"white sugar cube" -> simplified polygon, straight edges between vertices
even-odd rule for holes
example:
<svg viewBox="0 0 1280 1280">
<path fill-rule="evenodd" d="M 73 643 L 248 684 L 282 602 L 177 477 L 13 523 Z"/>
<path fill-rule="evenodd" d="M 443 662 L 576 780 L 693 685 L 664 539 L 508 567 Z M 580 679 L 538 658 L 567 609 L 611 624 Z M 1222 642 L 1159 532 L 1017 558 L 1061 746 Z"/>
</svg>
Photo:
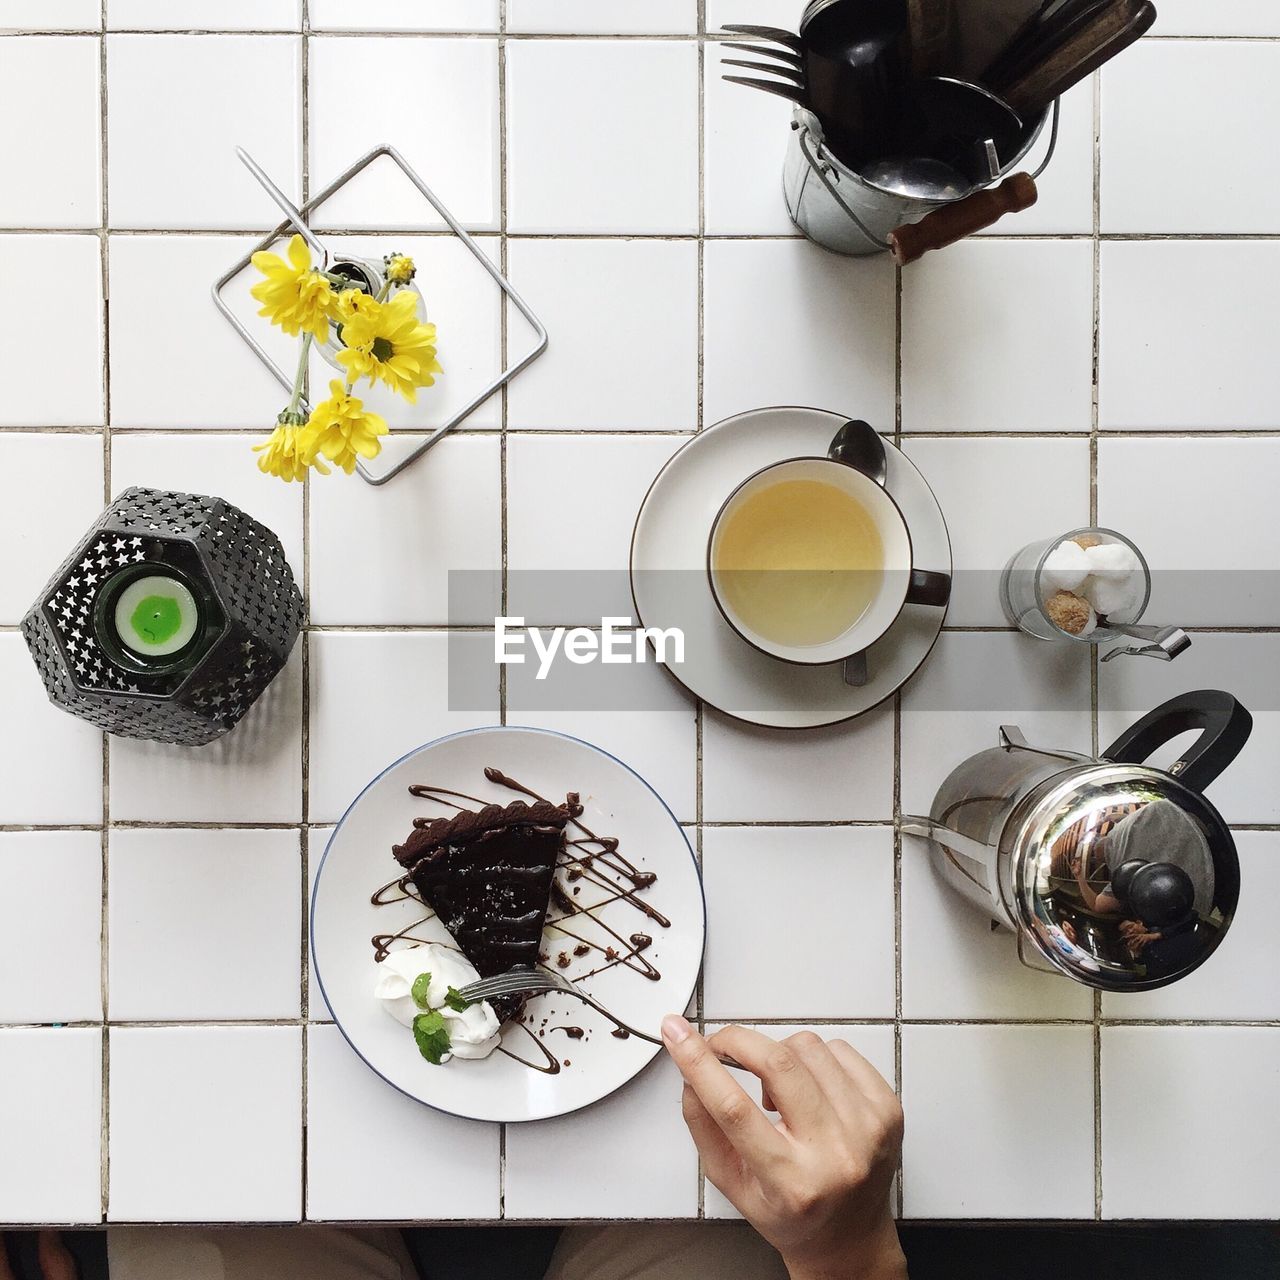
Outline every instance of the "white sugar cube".
<svg viewBox="0 0 1280 1280">
<path fill-rule="evenodd" d="M 1042 579 L 1046 594 L 1059 590 L 1076 592 L 1090 572 L 1086 551 L 1073 541 L 1066 540 L 1053 549 L 1045 559 L 1042 569 Z"/>
<path fill-rule="evenodd" d="M 1088 548 L 1084 551 L 1087 567 L 1086 572 L 1091 576 L 1118 581 L 1140 572 L 1141 564 L 1135 553 L 1127 546 L 1121 543 L 1108 543 Z"/>
</svg>

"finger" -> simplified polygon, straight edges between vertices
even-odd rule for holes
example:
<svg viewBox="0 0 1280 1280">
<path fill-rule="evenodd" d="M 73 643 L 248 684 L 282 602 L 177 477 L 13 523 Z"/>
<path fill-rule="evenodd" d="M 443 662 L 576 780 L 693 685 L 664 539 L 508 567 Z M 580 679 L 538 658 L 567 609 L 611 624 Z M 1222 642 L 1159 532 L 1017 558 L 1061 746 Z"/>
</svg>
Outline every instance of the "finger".
<svg viewBox="0 0 1280 1280">
<path fill-rule="evenodd" d="M 747 1175 L 741 1159 L 725 1134 L 707 1110 L 690 1085 L 685 1084 L 682 1095 L 682 1113 L 699 1153 L 705 1175 L 720 1191 L 736 1204 L 747 1184 Z"/>
<path fill-rule="evenodd" d="M 839 1117 L 848 1124 L 867 1106 L 867 1099 L 826 1042 L 813 1032 L 804 1031 L 789 1037 L 783 1042 L 800 1056 Z"/>
<path fill-rule="evenodd" d="M 874 1104 L 897 1106 L 898 1100 L 895 1091 L 871 1064 L 845 1041 L 837 1039 L 829 1042 L 830 1049 L 842 1068 L 865 1098 Z"/>
<path fill-rule="evenodd" d="M 45 1231 L 38 1235 L 38 1258 L 44 1280 L 76 1280 L 76 1266 L 73 1258 L 57 1232 Z"/>
<path fill-rule="evenodd" d="M 762 1166 L 785 1152 L 784 1139 L 709 1048 L 706 1040 L 679 1015 L 668 1015 L 661 1024 L 664 1044 L 685 1079 L 730 1143 L 751 1167 Z"/>
<path fill-rule="evenodd" d="M 834 1119 L 831 1105 L 802 1059 L 790 1048 L 756 1031 L 732 1025 L 716 1033 L 709 1042 L 715 1051 L 729 1054 L 761 1079 L 768 1097 L 791 1131 L 801 1136 L 810 1136 L 819 1132 Z"/>
</svg>

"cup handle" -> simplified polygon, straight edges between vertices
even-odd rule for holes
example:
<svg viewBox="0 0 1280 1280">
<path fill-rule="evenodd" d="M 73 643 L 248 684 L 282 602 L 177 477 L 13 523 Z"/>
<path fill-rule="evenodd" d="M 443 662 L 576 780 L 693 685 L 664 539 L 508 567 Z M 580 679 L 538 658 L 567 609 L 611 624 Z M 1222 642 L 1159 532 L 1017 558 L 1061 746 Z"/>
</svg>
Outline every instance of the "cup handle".
<svg viewBox="0 0 1280 1280">
<path fill-rule="evenodd" d="M 858 688 L 866 686 L 869 681 L 867 651 L 863 650 L 846 658 L 842 665 L 844 682 L 847 686 Z"/>
<path fill-rule="evenodd" d="M 913 569 L 911 575 L 906 598 L 907 603 L 944 607 L 948 604 L 951 592 L 952 582 L 951 575 L 946 573 Z"/>
</svg>

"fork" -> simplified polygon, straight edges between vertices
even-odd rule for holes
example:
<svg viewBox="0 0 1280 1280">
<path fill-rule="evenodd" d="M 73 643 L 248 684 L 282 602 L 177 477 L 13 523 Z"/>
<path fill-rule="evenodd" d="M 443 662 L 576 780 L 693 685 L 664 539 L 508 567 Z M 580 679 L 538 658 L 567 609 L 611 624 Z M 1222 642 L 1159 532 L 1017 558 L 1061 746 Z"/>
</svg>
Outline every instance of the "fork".
<svg viewBox="0 0 1280 1280">
<path fill-rule="evenodd" d="M 662 1039 L 647 1034 L 623 1022 L 614 1014 L 575 984 L 562 976 L 540 967 L 514 968 L 502 974 L 470 983 L 459 991 L 461 998 L 470 1002 L 514 995 L 530 995 L 558 991 L 573 996 L 594 1009 L 630 1035 L 649 1043 L 662 1046 Z M 747 1069 L 728 1055 L 716 1054 L 725 1066 L 741 1070 Z"/>
<path fill-rule="evenodd" d="M 744 52 L 779 59 L 775 63 L 724 58 L 721 66 L 734 67 L 778 75 L 782 80 L 752 78 L 739 75 L 722 75 L 724 80 L 776 94 L 802 105 L 807 105 L 806 85 L 803 45 L 798 36 L 777 28 L 738 25 L 724 28 L 734 34 L 754 37 L 759 42 L 747 43 L 724 41 L 724 47 Z"/>
</svg>

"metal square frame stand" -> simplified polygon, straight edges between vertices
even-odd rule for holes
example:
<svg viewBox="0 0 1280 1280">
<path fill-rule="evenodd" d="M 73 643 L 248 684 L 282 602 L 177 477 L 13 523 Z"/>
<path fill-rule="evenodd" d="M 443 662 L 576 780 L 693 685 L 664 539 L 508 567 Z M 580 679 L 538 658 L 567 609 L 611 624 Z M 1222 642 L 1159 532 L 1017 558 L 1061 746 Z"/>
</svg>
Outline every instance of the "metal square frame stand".
<svg viewBox="0 0 1280 1280">
<path fill-rule="evenodd" d="M 362 459 L 356 466 L 363 481 L 379 487 L 401 473 L 546 350 L 549 336 L 543 324 L 505 276 L 394 146 L 384 144 L 367 153 L 301 207 L 296 207 L 243 148 L 237 148 L 237 154 L 287 217 L 212 285 L 212 295 L 217 308 L 286 391 L 293 392 L 293 377 L 280 367 L 226 301 L 224 291 L 231 281 L 251 265 L 253 255 L 277 242 L 292 226 L 319 258 L 322 268 L 328 266 L 330 254 L 308 225 L 308 219 L 335 194 L 382 156 L 391 159 L 475 258 L 535 331 L 535 345 L 518 360 L 510 364 L 467 404 L 434 430 L 412 451 L 384 473 L 374 473 Z"/>
</svg>

